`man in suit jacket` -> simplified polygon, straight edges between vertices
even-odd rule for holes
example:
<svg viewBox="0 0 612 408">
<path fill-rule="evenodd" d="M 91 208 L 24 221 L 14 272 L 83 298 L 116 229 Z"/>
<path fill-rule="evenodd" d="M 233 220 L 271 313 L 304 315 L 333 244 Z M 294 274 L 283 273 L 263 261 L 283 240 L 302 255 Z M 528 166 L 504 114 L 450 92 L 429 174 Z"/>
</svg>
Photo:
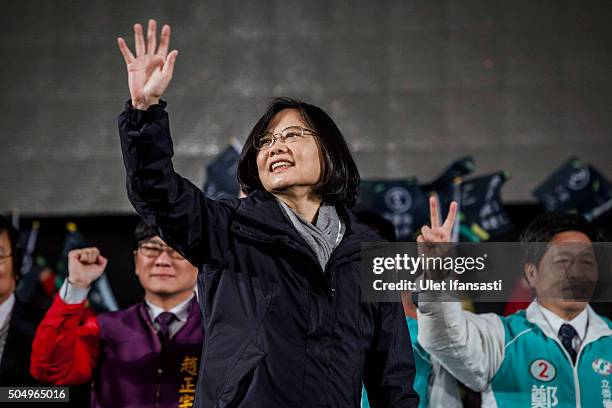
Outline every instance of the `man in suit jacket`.
<svg viewBox="0 0 612 408">
<path fill-rule="evenodd" d="M 6 218 L 0 216 L 0 386 L 26 386 L 36 384 L 29 371 L 31 348 L 36 328 L 42 316 L 41 312 L 17 300 L 14 293 L 19 276 L 19 258 L 16 244 L 17 240 L 17 231 Z"/>
<path fill-rule="evenodd" d="M 145 292 L 144 300 L 126 309 L 92 316 L 85 313 L 85 304 L 91 284 L 104 272 L 107 261 L 95 247 L 70 251 L 68 255 L 68 276 L 37 330 L 33 344 L 31 371 L 35 378 L 55 385 L 70 386 L 92 382 L 91 407 L 133 407 L 184 408 L 191 407 L 195 398 L 203 336 L 201 316 L 194 292 L 198 271 L 192 264 L 168 246 L 142 221 L 136 228 L 134 235 L 134 250 L 135 272 Z"/>
</svg>

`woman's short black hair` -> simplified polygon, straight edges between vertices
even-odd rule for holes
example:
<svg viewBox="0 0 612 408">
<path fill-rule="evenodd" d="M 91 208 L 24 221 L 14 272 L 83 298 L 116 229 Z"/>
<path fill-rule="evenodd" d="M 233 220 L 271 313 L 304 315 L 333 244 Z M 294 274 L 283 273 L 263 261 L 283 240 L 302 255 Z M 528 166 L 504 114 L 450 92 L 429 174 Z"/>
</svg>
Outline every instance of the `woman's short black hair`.
<svg viewBox="0 0 612 408">
<path fill-rule="evenodd" d="M 134 232 L 133 249 L 137 250 L 140 243 L 149 240 L 157 235 L 154 230 L 150 227 L 142 220 L 140 220 L 135 228 Z"/>
<path fill-rule="evenodd" d="M 580 215 L 573 213 L 549 212 L 536 217 L 523 231 L 520 238 L 525 263 L 529 263 L 537 265 L 545 252 L 546 247 L 540 243 L 549 243 L 556 234 L 569 231 L 575 231 L 583 233 L 593 242 L 601 242 L 604 240 L 602 232 Z"/>
<path fill-rule="evenodd" d="M 301 101 L 286 97 L 279 97 L 272 100 L 266 111 L 254 126 L 249 135 L 242 150 L 238 167 L 238 180 L 242 189 L 247 195 L 254 190 L 263 188 L 258 172 L 256 161 L 258 150 L 254 148 L 253 143 L 256 138 L 267 130 L 275 115 L 279 112 L 286 109 L 294 109 L 300 112 L 303 119 L 316 133 L 316 139 L 323 155 L 322 172 L 320 180 L 314 187 L 313 192 L 321 197 L 323 201 L 329 204 L 345 206 L 349 208 L 353 206 L 357 200 L 360 178 L 357 167 L 351 155 L 345 140 L 339 129 L 333 121 L 321 108 Z"/>
<path fill-rule="evenodd" d="M 21 275 L 21 252 L 18 243 L 18 232 L 13 226 L 9 220 L 1 215 L 0 216 L 0 234 L 6 231 L 8 236 L 10 247 L 11 255 L 13 262 L 13 276 L 18 280 Z"/>
</svg>

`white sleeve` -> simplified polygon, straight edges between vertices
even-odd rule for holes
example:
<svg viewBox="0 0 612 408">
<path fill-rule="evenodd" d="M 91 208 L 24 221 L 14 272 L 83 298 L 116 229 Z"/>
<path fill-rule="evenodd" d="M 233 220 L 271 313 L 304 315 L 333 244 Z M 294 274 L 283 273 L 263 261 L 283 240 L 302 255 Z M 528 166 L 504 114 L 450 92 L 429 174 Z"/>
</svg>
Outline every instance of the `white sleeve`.
<svg viewBox="0 0 612 408">
<path fill-rule="evenodd" d="M 456 379 L 434 359 L 431 359 L 432 373 L 428 391 L 429 395 L 429 406 L 433 407 L 456 408 L 462 408 L 463 404 L 459 390 L 459 386 Z"/>
<path fill-rule="evenodd" d="M 65 279 L 61 288 L 60 287 L 59 295 L 62 301 L 67 304 L 77 304 L 83 302 L 87 298 L 90 288 L 85 289 L 76 287 L 71 284 L 67 279 Z"/>
<path fill-rule="evenodd" d="M 488 384 L 499 368 L 504 357 L 504 327 L 500 318 L 495 314 L 483 314 L 479 315 L 464 311 L 460 302 L 419 302 L 418 309 L 418 343 L 437 360 L 457 379 L 473 390 L 479 392 L 485 390 Z"/>
</svg>

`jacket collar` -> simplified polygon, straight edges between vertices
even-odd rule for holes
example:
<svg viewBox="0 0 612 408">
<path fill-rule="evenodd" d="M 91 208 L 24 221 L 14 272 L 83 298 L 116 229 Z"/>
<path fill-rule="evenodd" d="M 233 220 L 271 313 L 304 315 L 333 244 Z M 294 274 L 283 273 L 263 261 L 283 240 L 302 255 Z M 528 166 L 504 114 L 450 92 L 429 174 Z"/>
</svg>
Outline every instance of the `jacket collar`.
<svg viewBox="0 0 612 408">
<path fill-rule="evenodd" d="M 283 213 L 276 200 L 272 194 L 266 191 L 260 190 L 256 190 L 241 200 L 236 210 L 237 217 L 242 223 L 251 224 L 257 227 L 264 229 L 266 235 L 282 234 L 292 236 L 292 238 L 299 236 L 293 227 L 291 223 Z"/>
<path fill-rule="evenodd" d="M 313 252 L 295 229 L 291 222 L 283 212 L 272 194 L 263 190 L 255 190 L 247 197 L 241 200 L 236 209 L 236 216 L 241 225 L 234 227 L 234 232 L 265 242 L 282 242 L 311 256 L 316 259 Z M 370 241 L 381 241 L 380 237 L 364 225 L 359 223 L 353 213 L 344 207 L 337 206 L 336 209 L 345 224 L 346 230 L 343 238 L 329 260 L 342 258 L 359 252 L 361 242 Z"/>
<path fill-rule="evenodd" d="M 589 304 L 587 305 L 588 321 L 586 333 L 581 345 L 581 349 L 588 344 L 595 341 L 602 337 L 608 336 L 612 336 L 612 331 L 607 322 L 594 311 Z M 537 326 L 546 336 L 555 340 L 558 340 L 558 335 L 554 331 L 546 319 L 537 300 L 533 300 L 526 310 L 526 319 Z"/>
<path fill-rule="evenodd" d="M 187 321 L 190 315 L 190 310 L 192 303 L 193 297 L 195 297 L 195 291 L 190 297 L 184 301 L 167 311 L 173 313 L 178 321 L 185 322 Z M 146 299 L 144 300 L 145 308 L 149 315 L 150 321 L 155 322 L 156 318 L 165 310 L 158 306 L 151 303 Z"/>
<path fill-rule="evenodd" d="M 140 318 L 153 330 L 155 331 L 154 325 L 154 321 L 150 312 L 150 308 L 145 300 L 136 305 Z M 200 314 L 200 310 L 197 297 L 196 298 L 195 293 L 187 302 L 185 306 L 187 310 L 187 314 L 186 319 L 188 323 L 190 319 L 196 318 Z"/>
</svg>

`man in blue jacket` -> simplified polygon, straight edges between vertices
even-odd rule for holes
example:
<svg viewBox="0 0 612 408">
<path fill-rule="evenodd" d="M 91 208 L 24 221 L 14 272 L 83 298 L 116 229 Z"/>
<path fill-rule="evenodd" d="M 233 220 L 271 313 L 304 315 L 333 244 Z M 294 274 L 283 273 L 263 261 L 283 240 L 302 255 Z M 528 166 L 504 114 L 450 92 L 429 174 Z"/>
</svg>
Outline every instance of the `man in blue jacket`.
<svg viewBox="0 0 612 408">
<path fill-rule="evenodd" d="M 565 296 L 552 296 L 551 287 L 560 295 L 576 290 L 597 267 L 591 243 L 602 239 L 589 223 L 577 214 L 547 213 L 534 220 L 522 234 L 521 241 L 525 248 L 525 277 L 537 296 L 527 309 L 506 317 L 490 314 L 475 314 L 462 311 L 458 302 L 419 302 L 419 343 L 436 358 L 459 380 L 476 391 L 482 391 L 482 407 L 539 407 L 543 408 L 612 407 L 611 379 L 612 369 L 612 322 L 596 313 L 586 301 Z M 451 227 L 437 224 L 437 204 L 432 203 L 432 227 L 425 227 L 420 242 L 449 242 Z"/>
</svg>

